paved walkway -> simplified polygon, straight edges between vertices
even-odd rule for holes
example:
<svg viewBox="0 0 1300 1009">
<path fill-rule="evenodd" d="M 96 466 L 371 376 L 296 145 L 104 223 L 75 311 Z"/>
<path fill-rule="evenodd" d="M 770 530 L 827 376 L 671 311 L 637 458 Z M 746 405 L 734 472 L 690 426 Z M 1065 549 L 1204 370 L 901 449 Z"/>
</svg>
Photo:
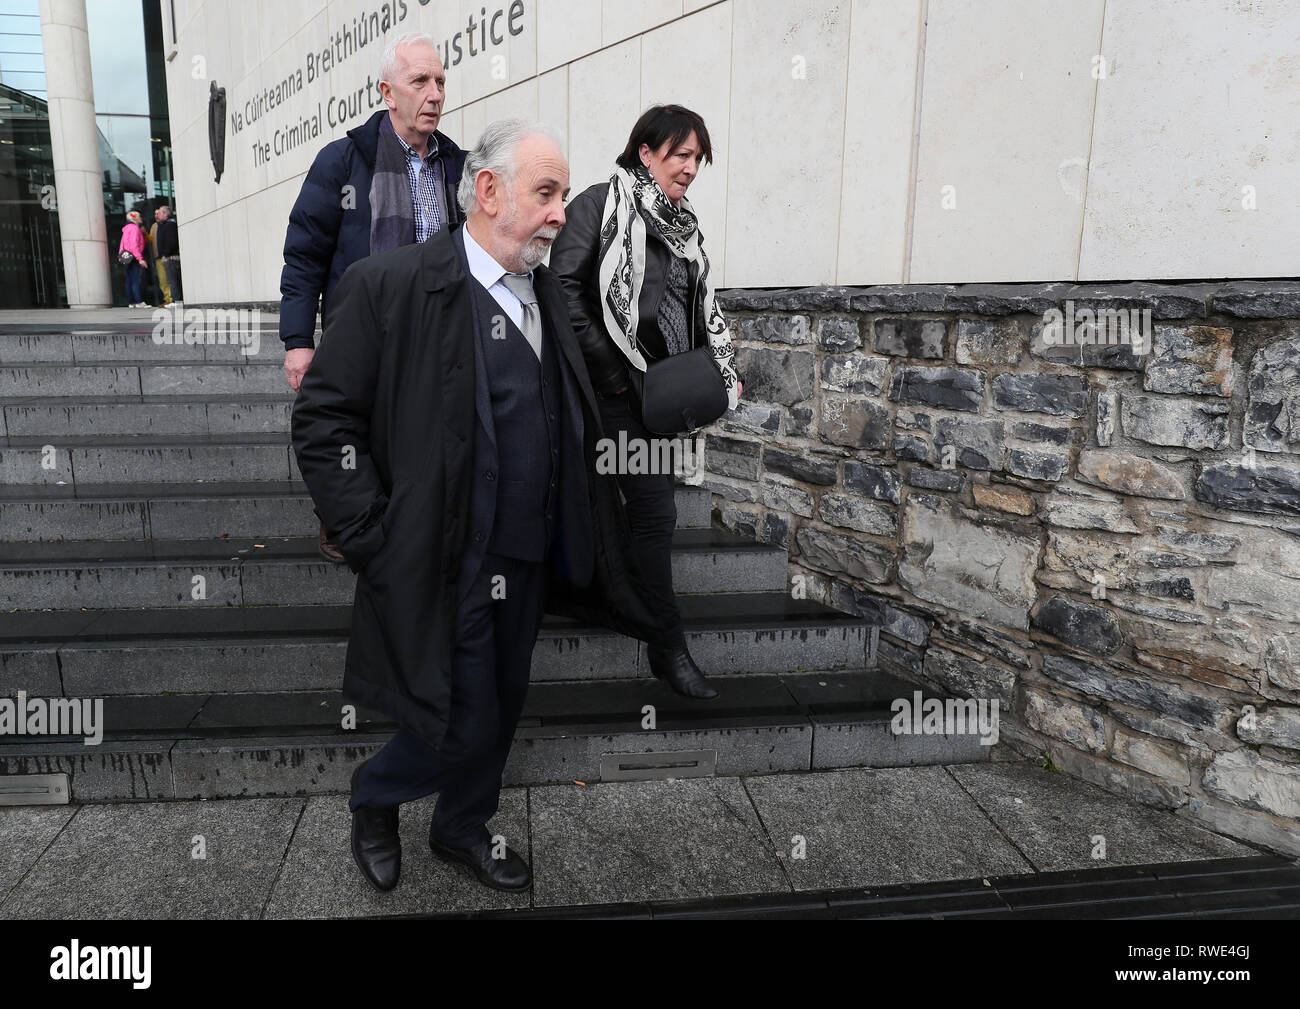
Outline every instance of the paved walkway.
<svg viewBox="0 0 1300 1009">
<path fill-rule="evenodd" d="M 725 897 L 746 894 L 785 895 L 845 887 L 864 887 L 1256 855 L 1256 851 L 1164 811 L 1144 807 L 1027 762 L 1013 762 L 519 788 L 506 790 L 492 828 L 528 857 L 536 876 L 531 890 L 516 895 L 494 891 L 431 856 L 425 843 L 434 797 L 403 807 L 401 824 L 404 858 L 402 879 L 395 891 L 380 895 L 365 882 L 348 853 L 349 816 L 343 795 L 0 809 L 0 918 L 284 918 L 385 916 Z"/>
</svg>

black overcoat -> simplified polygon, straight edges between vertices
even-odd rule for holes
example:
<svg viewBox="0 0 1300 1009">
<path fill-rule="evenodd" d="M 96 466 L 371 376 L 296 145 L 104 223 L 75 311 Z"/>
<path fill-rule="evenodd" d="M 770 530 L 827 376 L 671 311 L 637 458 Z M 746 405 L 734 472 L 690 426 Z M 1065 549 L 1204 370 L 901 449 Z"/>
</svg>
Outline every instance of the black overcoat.
<svg viewBox="0 0 1300 1009">
<path fill-rule="evenodd" d="M 476 420 L 474 330 L 469 277 L 446 229 L 421 244 L 405 246 L 358 261 L 347 269 L 330 302 L 321 343 L 302 382 L 292 415 L 292 442 L 301 473 L 322 523 L 358 575 L 343 683 L 345 698 L 385 714 L 438 748 L 446 731 L 458 603 L 458 576 L 469 523 Z M 654 633 L 655 619 L 641 601 L 646 593 L 614 475 L 596 472 L 597 442 L 603 436 L 594 395 L 558 281 L 545 266 L 533 271 L 539 307 L 561 353 L 559 360 L 580 392 L 593 540 L 593 575 L 588 585 L 573 585 L 551 567 L 547 610 L 602 624 L 645 641 Z"/>
</svg>

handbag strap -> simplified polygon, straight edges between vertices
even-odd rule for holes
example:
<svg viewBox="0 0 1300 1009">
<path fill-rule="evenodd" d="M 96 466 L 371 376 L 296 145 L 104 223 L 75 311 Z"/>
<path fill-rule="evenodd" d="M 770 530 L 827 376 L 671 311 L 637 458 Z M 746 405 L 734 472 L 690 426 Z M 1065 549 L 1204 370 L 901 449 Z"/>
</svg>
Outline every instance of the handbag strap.
<svg viewBox="0 0 1300 1009">
<path fill-rule="evenodd" d="M 634 345 L 647 364 L 647 370 L 650 363 L 655 363 L 661 359 L 653 358 L 649 356 L 639 338 L 639 325 L 633 339 Z"/>
</svg>

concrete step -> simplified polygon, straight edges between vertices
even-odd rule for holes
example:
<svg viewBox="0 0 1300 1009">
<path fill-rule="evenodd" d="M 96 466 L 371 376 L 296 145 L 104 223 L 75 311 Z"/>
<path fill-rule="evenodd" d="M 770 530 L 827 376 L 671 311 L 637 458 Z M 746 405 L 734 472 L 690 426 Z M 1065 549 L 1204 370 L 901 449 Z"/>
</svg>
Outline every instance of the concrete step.
<svg viewBox="0 0 1300 1009">
<path fill-rule="evenodd" d="M 122 434 L 94 429 L 95 433 L 76 433 L 71 422 L 59 421 L 67 433 L 14 434 L 0 438 L 0 487 L 6 488 L 6 500 L 25 496 L 14 488 L 72 485 L 79 489 L 87 486 L 174 483 L 217 484 L 302 481 L 288 432 L 275 429 L 285 407 L 272 397 L 258 398 L 239 397 L 214 400 L 203 398 L 172 401 L 172 405 L 188 415 L 190 423 L 254 428 L 264 425 L 266 429 L 199 433 Z M 4 407 L 6 411 L 31 407 L 44 410 L 48 401 Z M 163 404 L 138 403 L 138 409 L 149 410 Z"/>
<path fill-rule="evenodd" d="M 675 488 L 674 499 L 677 514 L 676 529 L 709 529 L 712 525 L 712 494 L 707 488 L 677 484 Z"/>
<path fill-rule="evenodd" d="M 55 484 L 19 486 L 0 489 L 0 524 L 9 542 L 153 540 L 290 537 L 308 532 L 319 523 L 304 485 L 296 481 L 258 483 L 85 485 Z M 676 488 L 677 529 L 709 528 L 711 524 L 711 495 L 705 488 L 680 485 Z"/>
<path fill-rule="evenodd" d="M 182 540 L 202 538 L 250 538 L 303 536 L 319 524 L 309 496 L 300 481 L 210 484 L 87 484 L 79 488 L 69 483 L 7 488 L 0 496 L 0 526 L 6 530 L 11 542 Z"/>
<path fill-rule="evenodd" d="M 282 361 L 264 357 L 239 360 L 187 361 L 179 364 L 171 361 L 125 360 L 95 364 L 32 363 L 0 367 L 0 397 L 9 400 L 27 400 L 44 397 L 228 394 L 281 394 L 288 390 Z"/>
<path fill-rule="evenodd" d="M 138 436 L 215 435 L 279 432 L 288 443 L 293 394 L 270 394 L 145 396 L 135 395 L 34 399 L 0 409 L 0 435 L 49 439 L 76 438 L 85 434 Z"/>
<path fill-rule="evenodd" d="M 190 540 L 127 542 L 48 542 L 7 544 L 0 565 L 0 609 L 113 609 L 282 605 L 341 605 L 352 601 L 355 577 L 344 565 L 331 564 L 320 557 L 315 538 L 267 538 L 263 540 Z M 675 533 L 672 562 L 674 586 L 678 593 L 786 591 L 787 559 L 783 549 L 754 543 L 723 530 L 687 529 Z"/>
<path fill-rule="evenodd" d="M 340 689 L 351 616 L 350 606 L 267 606 L 150 610 L 24 611 L 0 613 L 0 681 L 21 686 L 32 696 L 96 697 L 109 695 Z M 700 667 L 713 676 L 875 667 L 875 631 L 864 620 L 782 593 L 682 595 L 681 606 L 689 645 Z M 546 617 L 532 660 L 533 682 L 642 679 L 651 676 L 643 644 L 612 631 L 559 617 Z"/>
<path fill-rule="evenodd" d="M 859 670 L 809 675 L 740 676 L 725 681 L 716 700 L 683 700 L 654 680 L 535 684 L 531 689 L 504 777 L 506 786 L 653 777 L 723 776 L 850 767 L 884 767 L 974 762 L 988 759 L 990 747 L 973 732 L 948 735 L 893 734 L 891 705 L 896 698 L 913 699 L 918 685 L 876 670 Z M 352 768 L 384 744 L 395 726 L 368 712 L 359 712 L 355 729 L 342 728 L 343 698 L 334 692 L 105 698 L 103 710 L 104 738 L 97 746 L 73 738 L 21 737 L 0 747 L 0 774 L 67 773 L 73 802 L 305 795 L 347 791 Z M 655 726 L 643 729 L 647 704 L 655 709 Z"/>
<path fill-rule="evenodd" d="M 78 435 L 51 440 L 43 437 L 16 436 L 0 439 L 0 483 L 8 487 L 69 484 L 79 487 L 98 484 L 149 483 L 226 483 L 234 481 L 290 481 L 300 478 L 289 440 L 282 432 L 242 434 L 171 436 Z"/>
<path fill-rule="evenodd" d="M 53 331 L 49 327 L 0 325 L 0 366 L 41 363 L 78 364 L 129 361 L 156 361 L 181 363 L 195 361 L 232 361 L 258 359 L 283 363 L 283 347 L 278 337 L 278 315 L 262 314 L 256 337 L 242 335 L 252 331 L 248 315 L 235 329 L 240 343 L 230 340 L 232 326 L 204 326 L 201 341 L 198 330 L 191 330 L 188 343 L 183 331 L 179 340 L 173 327 L 159 329 L 155 338 L 155 321 Z"/>
</svg>

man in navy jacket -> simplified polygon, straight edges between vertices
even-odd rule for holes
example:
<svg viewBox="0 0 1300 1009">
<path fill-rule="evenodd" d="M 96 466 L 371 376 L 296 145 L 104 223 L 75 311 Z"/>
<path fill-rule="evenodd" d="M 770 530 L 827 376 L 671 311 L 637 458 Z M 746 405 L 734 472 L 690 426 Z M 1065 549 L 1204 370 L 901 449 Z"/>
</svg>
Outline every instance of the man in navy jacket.
<svg viewBox="0 0 1300 1009">
<path fill-rule="evenodd" d="M 437 129 L 445 94 L 445 74 L 433 40 L 425 35 L 409 34 L 389 43 L 381 63 L 379 87 L 387 107 L 321 150 L 309 170 L 289 218 L 281 283 L 280 336 L 285 348 L 285 377 L 296 392 L 314 356 L 314 336 L 318 308 L 323 318 L 333 290 L 349 265 L 379 250 L 371 248 L 372 215 L 393 216 L 397 207 L 372 207 L 371 197 L 382 130 L 395 134 L 409 163 L 408 172 L 414 216 L 400 244 L 410 244 L 465 220 L 455 197 L 466 153 Z M 322 553 L 335 563 L 345 560 L 321 524 L 318 537 Z"/>
</svg>

